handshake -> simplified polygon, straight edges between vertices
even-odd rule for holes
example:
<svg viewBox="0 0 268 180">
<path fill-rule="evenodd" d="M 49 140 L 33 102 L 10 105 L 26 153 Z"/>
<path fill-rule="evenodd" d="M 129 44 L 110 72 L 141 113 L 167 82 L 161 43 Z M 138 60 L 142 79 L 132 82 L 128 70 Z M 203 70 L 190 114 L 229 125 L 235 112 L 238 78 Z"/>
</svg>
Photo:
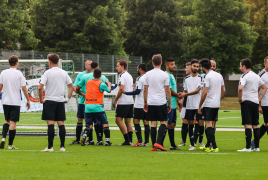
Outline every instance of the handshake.
<svg viewBox="0 0 268 180">
<path fill-rule="evenodd" d="M 178 92 L 180 93 L 177 93 L 177 97 L 180 99 L 181 99 L 186 96 L 187 96 L 187 93 L 182 92 Z"/>
</svg>

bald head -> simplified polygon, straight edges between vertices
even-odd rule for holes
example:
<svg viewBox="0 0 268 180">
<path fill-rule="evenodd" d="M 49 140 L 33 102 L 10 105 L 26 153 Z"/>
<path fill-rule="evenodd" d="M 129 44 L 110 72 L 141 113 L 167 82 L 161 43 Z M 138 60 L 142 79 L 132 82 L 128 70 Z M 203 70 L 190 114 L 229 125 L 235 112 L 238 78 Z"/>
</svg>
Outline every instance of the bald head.
<svg viewBox="0 0 268 180">
<path fill-rule="evenodd" d="M 210 60 L 211 64 L 211 69 L 215 71 L 216 69 L 216 62 L 214 60 Z"/>
<path fill-rule="evenodd" d="M 91 60 L 87 60 L 86 62 L 85 60 L 85 67 L 86 71 L 89 71 L 90 73 L 91 69 L 91 65 L 92 61 Z"/>
</svg>

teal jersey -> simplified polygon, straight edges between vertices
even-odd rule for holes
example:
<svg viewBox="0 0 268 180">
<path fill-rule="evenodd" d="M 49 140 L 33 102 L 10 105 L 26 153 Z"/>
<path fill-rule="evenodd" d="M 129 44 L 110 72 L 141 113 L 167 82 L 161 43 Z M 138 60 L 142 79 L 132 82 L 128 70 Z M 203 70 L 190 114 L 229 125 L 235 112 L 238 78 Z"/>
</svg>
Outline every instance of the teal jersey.
<svg viewBox="0 0 268 180">
<path fill-rule="evenodd" d="M 84 75 L 89 74 L 85 72 L 85 71 L 83 72 L 82 72 L 78 74 L 74 83 L 74 87 L 76 87 L 81 79 Z M 85 98 L 82 96 L 79 97 L 79 102 L 77 103 L 81 104 L 84 104 Z M 84 94 L 86 90 L 85 88 L 81 88 L 81 90 Z"/>
<path fill-rule="evenodd" d="M 169 75 L 170 81 L 170 88 L 177 93 L 177 90 L 176 81 L 173 75 L 171 74 L 167 71 L 164 71 Z M 177 107 L 177 97 L 175 96 L 171 96 L 171 109 L 176 109 Z"/>
<path fill-rule="evenodd" d="M 97 104 L 85 104 L 85 113 L 90 113 L 103 112 L 104 110 L 103 105 Z M 104 92 L 105 91 L 110 92 L 110 90 L 106 84 L 102 82 L 99 87 L 100 92 Z"/>
<path fill-rule="evenodd" d="M 206 75 L 204 72 L 203 74 L 201 74 L 202 77 Z"/>
</svg>

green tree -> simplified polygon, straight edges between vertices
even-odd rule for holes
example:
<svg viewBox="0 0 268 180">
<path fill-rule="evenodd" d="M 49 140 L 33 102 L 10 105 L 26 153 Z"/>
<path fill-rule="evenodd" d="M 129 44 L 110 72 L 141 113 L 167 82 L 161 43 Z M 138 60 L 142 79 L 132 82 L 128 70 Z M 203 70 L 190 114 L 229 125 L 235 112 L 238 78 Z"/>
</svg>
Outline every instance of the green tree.
<svg viewBox="0 0 268 180">
<path fill-rule="evenodd" d="M 121 33 L 123 26 L 125 15 L 123 10 L 119 3 L 119 0 L 83 0 L 79 1 L 67 0 L 32 0 L 30 9 L 31 15 L 31 22 L 33 30 L 35 33 L 37 38 L 41 40 L 38 46 L 37 50 L 41 50 L 61 52 L 91 53 L 112 54 L 124 54 L 123 45 L 124 40 Z"/>
<path fill-rule="evenodd" d="M 249 10 L 248 6 L 244 4 L 244 0 L 195 0 L 193 7 L 194 15 L 189 16 L 189 22 L 192 22 L 187 35 L 189 46 L 188 52 L 185 52 L 183 59 L 202 58 L 214 58 L 223 75 L 237 71 L 239 66 L 239 61 L 244 58 L 249 58 L 251 54 L 253 45 L 259 34 L 253 31 L 252 27 L 248 24 Z"/>
</svg>

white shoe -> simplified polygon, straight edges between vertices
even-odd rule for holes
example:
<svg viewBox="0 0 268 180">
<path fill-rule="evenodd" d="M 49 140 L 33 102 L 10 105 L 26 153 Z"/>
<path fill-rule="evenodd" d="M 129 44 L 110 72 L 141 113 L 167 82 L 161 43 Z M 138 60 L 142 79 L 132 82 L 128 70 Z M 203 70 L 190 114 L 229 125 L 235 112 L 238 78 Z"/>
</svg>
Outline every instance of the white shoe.
<svg viewBox="0 0 268 180">
<path fill-rule="evenodd" d="M 147 143 L 145 144 L 143 145 L 147 147 L 149 146 L 149 143 Z"/>
<path fill-rule="evenodd" d="M 189 150 L 196 150 L 195 146 L 190 146 Z"/>
<path fill-rule="evenodd" d="M 200 147 L 204 147 L 204 146 L 203 142 L 199 143 L 198 143 Z"/>
<path fill-rule="evenodd" d="M 8 145 L 7 149 L 19 149 L 17 148 L 16 147 L 12 145 Z"/>
<path fill-rule="evenodd" d="M 259 152 L 261 150 L 259 148 L 255 148 L 251 151 L 255 151 Z"/>
<path fill-rule="evenodd" d="M 4 137 L 1 141 L 0 145 L 0 149 L 3 149 L 4 148 L 6 139 Z"/>
<path fill-rule="evenodd" d="M 239 152 L 250 152 L 253 151 L 249 148 L 250 149 L 245 148 L 241 150 L 236 150 Z"/>
<path fill-rule="evenodd" d="M 60 151 L 65 152 L 65 147 L 61 147 L 60 150 Z"/>
<path fill-rule="evenodd" d="M 43 151 L 44 152 L 53 152 L 54 151 L 52 146 L 51 150 L 50 148 L 49 150 L 47 146 Z"/>
</svg>

